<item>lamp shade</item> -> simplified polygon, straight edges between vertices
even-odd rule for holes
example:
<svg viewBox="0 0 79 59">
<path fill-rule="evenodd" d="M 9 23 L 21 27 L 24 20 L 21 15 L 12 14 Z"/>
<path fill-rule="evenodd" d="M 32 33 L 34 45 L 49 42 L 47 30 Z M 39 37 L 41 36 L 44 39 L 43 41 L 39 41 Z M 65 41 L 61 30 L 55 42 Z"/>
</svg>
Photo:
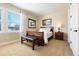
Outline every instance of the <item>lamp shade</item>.
<svg viewBox="0 0 79 59">
<path fill-rule="evenodd" d="M 61 30 L 61 24 L 57 24 L 58 32 L 62 31 Z"/>
<path fill-rule="evenodd" d="M 61 28 L 61 24 L 57 24 L 57 28 Z"/>
</svg>

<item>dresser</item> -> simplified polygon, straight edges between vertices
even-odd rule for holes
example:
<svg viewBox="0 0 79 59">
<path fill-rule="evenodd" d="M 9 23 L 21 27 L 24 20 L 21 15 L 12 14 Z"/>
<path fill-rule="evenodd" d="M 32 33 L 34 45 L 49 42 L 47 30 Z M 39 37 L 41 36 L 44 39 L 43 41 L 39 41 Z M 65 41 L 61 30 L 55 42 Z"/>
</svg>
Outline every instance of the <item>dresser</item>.
<svg viewBox="0 0 79 59">
<path fill-rule="evenodd" d="M 62 40 L 63 40 L 63 32 L 55 32 L 55 39 Z"/>
</svg>

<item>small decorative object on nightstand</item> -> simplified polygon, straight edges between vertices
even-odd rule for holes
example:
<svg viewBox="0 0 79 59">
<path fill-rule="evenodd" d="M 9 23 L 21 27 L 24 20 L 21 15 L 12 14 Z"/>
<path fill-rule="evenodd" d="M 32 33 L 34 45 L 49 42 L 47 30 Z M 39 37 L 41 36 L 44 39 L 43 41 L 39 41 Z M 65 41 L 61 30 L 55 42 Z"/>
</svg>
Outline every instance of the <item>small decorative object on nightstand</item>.
<svg viewBox="0 0 79 59">
<path fill-rule="evenodd" d="M 55 32 L 55 39 L 63 40 L 63 32 Z"/>
</svg>

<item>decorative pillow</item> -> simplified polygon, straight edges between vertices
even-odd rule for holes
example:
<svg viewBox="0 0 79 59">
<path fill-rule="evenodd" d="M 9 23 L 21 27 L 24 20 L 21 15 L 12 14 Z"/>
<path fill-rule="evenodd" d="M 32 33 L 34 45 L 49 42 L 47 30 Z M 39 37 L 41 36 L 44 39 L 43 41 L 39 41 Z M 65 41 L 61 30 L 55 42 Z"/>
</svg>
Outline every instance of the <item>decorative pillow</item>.
<svg viewBox="0 0 79 59">
<path fill-rule="evenodd" d="M 46 30 L 46 28 L 40 28 L 39 32 L 45 32 Z"/>
</svg>

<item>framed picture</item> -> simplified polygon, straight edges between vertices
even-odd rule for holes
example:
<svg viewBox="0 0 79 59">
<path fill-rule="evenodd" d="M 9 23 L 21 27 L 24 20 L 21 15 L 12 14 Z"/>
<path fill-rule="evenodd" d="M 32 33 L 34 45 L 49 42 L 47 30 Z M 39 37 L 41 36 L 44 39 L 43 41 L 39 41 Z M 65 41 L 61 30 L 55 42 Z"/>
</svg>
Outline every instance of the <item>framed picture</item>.
<svg viewBox="0 0 79 59">
<path fill-rule="evenodd" d="M 36 20 L 35 20 L 28 18 L 28 28 L 36 28 Z"/>
<path fill-rule="evenodd" d="M 52 25 L 52 19 L 50 18 L 48 19 L 46 19 L 42 20 L 42 24 L 43 26 L 47 26 Z"/>
</svg>

